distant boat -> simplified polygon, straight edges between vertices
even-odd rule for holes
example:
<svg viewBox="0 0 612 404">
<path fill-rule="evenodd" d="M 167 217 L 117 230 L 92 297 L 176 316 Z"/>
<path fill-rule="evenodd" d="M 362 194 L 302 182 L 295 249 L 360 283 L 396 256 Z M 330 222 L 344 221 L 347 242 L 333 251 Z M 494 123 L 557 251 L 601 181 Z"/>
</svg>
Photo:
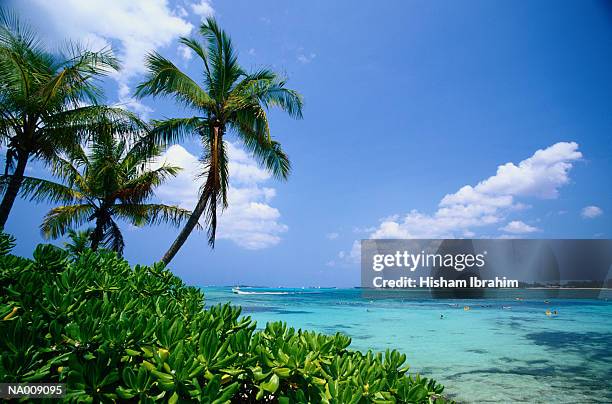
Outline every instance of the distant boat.
<svg viewBox="0 0 612 404">
<path fill-rule="evenodd" d="M 250 291 L 245 291 L 240 289 L 240 287 L 235 287 L 231 289 L 234 294 L 245 295 L 282 295 L 295 294 L 296 292 L 279 291 L 259 290 L 253 290 L 253 288 L 252 287 Z"/>
</svg>

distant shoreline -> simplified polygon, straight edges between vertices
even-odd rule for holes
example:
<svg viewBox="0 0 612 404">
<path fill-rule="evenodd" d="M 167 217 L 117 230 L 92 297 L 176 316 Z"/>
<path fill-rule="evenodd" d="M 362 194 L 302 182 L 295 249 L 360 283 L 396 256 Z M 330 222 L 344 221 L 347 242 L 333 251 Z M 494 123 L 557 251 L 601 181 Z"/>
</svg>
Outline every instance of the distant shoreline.
<svg viewBox="0 0 612 404">
<path fill-rule="evenodd" d="M 575 287 L 529 287 L 527 288 L 521 288 L 524 289 L 528 289 L 547 290 L 612 290 L 612 288 L 595 288 Z"/>
<path fill-rule="evenodd" d="M 324 287 L 314 286 L 301 287 L 285 286 L 248 286 L 240 285 L 242 286 L 228 285 L 204 285 L 199 287 L 237 288 L 252 289 L 293 289 L 297 290 L 306 289 L 329 290 L 355 289 L 378 290 L 392 290 L 395 288 L 380 288 L 355 286 L 349 287 L 332 287 L 328 286 Z M 501 288 L 485 288 L 484 289 L 501 290 L 603 290 L 612 290 L 612 288 L 603 287 L 601 288 L 575 287 L 530 287 L 508 288 L 499 287 Z M 409 290 L 427 290 L 432 289 L 425 287 L 414 287 Z M 403 288 L 400 290 L 406 290 L 409 288 Z M 472 288 L 473 289 L 482 289 L 484 288 Z M 444 289 L 443 287 L 438 289 Z M 453 289 L 452 287 L 447 289 Z"/>
</svg>

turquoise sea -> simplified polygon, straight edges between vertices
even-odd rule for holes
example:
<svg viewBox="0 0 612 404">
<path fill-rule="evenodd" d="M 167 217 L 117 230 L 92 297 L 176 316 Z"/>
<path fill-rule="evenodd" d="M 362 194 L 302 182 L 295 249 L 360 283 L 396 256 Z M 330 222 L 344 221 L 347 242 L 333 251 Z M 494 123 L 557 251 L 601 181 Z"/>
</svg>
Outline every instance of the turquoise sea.
<svg viewBox="0 0 612 404">
<path fill-rule="evenodd" d="M 417 293 L 412 297 L 375 300 L 364 297 L 359 289 L 278 289 L 240 288 L 246 294 L 234 294 L 230 287 L 204 287 L 207 305 L 229 302 L 243 307 L 243 314 L 252 317 L 261 329 L 269 321 L 284 321 L 296 328 L 311 329 L 326 333 L 343 332 L 351 337 L 353 349 L 382 351 L 388 348 L 396 348 L 407 354 L 411 370 L 436 379 L 446 386 L 445 394 L 461 402 L 520 402 L 571 403 L 612 402 L 612 302 L 605 299 L 548 299 L 548 303 L 539 297 L 523 294 L 521 301 L 509 296 L 497 299 L 470 300 L 432 299 Z M 558 314 L 546 316 L 547 309 Z"/>
</svg>

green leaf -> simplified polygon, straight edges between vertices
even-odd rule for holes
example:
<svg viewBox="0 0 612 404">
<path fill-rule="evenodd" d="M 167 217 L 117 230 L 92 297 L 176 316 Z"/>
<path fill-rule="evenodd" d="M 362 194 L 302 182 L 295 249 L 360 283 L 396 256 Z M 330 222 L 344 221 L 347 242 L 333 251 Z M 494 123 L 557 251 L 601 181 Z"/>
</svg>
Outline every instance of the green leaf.
<svg viewBox="0 0 612 404">
<path fill-rule="evenodd" d="M 259 384 L 260 388 L 271 393 L 275 393 L 279 386 L 279 380 L 280 382 L 278 375 L 274 374 L 273 374 L 270 379 L 266 382 Z"/>
</svg>

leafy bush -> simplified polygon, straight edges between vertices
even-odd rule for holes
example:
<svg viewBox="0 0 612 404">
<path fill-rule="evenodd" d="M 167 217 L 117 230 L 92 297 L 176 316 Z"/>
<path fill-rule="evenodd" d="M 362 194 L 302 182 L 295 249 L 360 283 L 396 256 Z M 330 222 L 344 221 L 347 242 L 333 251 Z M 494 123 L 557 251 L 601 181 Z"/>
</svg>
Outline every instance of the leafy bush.
<svg viewBox="0 0 612 404">
<path fill-rule="evenodd" d="M 204 296 L 198 289 L 186 286 L 160 264 L 131 268 L 127 262 L 110 251 L 93 252 L 89 249 L 76 257 L 52 245 L 38 245 L 31 260 L 9 255 L 15 240 L 2 233 L 0 240 L 0 345 L 1 352 L 0 379 L 4 382 L 67 382 L 67 400 L 82 402 L 140 401 L 144 402 L 161 401 L 167 402 L 198 401 L 207 403 L 250 402 L 379 403 L 444 401 L 440 394 L 444 388 L 432 380 L 407 375 L 406 356 L 395 351 L 387 351 L 384 355 L 347 350 L 351 339 L 341 334 L 331 336 L 288 328 L 283 322 L 269 323 L 264 330 L 256 331 L 256 325 L 250 318 L 240 316 L 240 308 L 222 304 L 204 309 Z"/>
</svg>

